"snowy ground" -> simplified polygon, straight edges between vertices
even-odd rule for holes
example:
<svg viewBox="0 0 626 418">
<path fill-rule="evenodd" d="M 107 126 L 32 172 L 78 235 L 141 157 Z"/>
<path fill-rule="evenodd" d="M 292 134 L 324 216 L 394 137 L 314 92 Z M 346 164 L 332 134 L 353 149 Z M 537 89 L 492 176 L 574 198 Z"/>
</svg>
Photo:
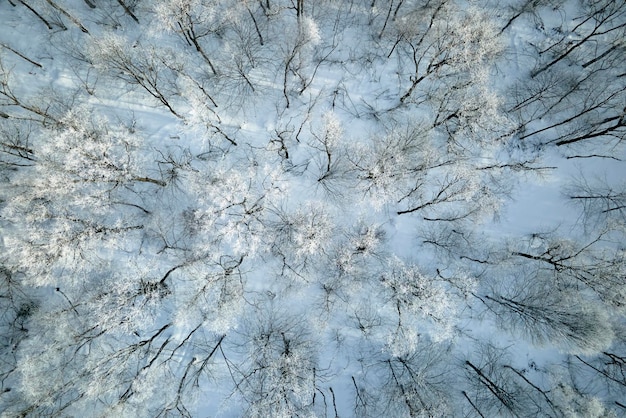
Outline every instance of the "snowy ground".
<svg viewBox="0 0 626 418">
<path fill-rule="evenodd" d="M 11 0 L 0 4 L 0 188 L 2 348 L 0 410 L 4 416 L 358 416 L 552 416 L 626 416 L 626 352 L 624 326 L 626 296 L 624 123 L 626 7 L 610 1 L 379 0 L 357 1 L 94 1 Z"/>
</svg>

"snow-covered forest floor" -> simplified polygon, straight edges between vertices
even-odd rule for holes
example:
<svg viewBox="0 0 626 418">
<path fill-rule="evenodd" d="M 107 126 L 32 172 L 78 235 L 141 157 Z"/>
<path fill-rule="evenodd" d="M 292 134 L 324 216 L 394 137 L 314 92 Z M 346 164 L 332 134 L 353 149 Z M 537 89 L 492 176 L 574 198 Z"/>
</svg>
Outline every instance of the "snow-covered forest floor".
<svg viewBox="0 0 626 418">
<path fill-rule="evenodd" d="M 626 3 L 610 0 L 7 0 L 0 2 L 0 409 L 1 416 L 212 417 L 626 417 L 626 152 Z"/>
</svg>

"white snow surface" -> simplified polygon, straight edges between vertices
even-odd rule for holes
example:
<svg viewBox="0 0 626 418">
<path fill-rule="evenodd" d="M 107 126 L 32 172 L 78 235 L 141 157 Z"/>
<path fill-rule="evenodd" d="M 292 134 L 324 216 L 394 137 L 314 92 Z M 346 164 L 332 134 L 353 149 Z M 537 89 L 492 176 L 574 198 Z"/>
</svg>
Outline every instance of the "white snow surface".
<svg viewBox="0 0 626 418">
<path fill-rule="evenodd" d="M 620 416 L 626 413 L 626 380 L 616 381 L 583 363 L 600 364 L 612 354 L 626 356 L 623 331 L 626 295 L 622 209 L 586 215 L 571 197 L 574 184 L 607 185 L 625 202 L 626 170 L 622 143 L 610 136 L 563 146 L 553 144 L 569 125 L 546 130 L 523 140 L 523 134 L 544 129 L 569 112 L 559 107 L 519 129 L 521 112 L 512 111 L 521 87 L 546 58 L 536 52 L 580 21 L 586 1 L 541 1 L 500 30 L 528 1 L 304 1 L 303 16 L 297 16 L 296 1 L 163 0 L 121 1 L 25 1 L 0 2 L 0 77 L 20 101 L 0 95 L 3 161 L 0 215 L 3 274 L 13 279 L 1 302 L 8 322 L 23 324 L 24 331 L 3 340 L 0 409 L 3 416 L 259 416 Z M 524 326 L 525 308 L 510 315 L 511 300 L 537 301 L 569 325 L 578 315 L 582 330 L 563 331 L 545 318 Z M 193 20 L 202 52 L 193 43 L 191 30 L 178 31 Z M 18 128 L 29 132 L 27 142 L 10 142 Z M 27 313 L 11 314 L 17 305 L 33 307 Z M 603 108 L 594 113 L 598 120 L 613 115 Z M 617 19 L 626 26 L 626 6 Z M 121 5 L 133 11 L 136 23 Z"/>
</svg>

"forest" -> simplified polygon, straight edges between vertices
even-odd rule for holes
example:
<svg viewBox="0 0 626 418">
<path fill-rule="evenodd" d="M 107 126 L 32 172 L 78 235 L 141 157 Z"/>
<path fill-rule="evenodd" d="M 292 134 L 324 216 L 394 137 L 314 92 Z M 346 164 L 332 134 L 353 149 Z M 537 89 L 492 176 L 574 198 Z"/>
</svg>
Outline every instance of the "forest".
<svg viewBox="0 0 626 418">
<path fill-rule="evenodd" d="M 626 417 L 626 2 L 611 0 L 1 0 L 0 5 L 0 417 L 411 417 Z"/>
</svg>

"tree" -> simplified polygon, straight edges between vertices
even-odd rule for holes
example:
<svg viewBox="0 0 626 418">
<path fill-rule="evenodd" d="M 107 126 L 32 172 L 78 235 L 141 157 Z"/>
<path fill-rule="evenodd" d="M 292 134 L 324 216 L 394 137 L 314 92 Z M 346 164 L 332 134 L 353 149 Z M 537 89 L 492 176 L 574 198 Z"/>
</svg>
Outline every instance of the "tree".
<svg viewBox="0 0 626 418">
<path fill-rule="evenodd" d="M 360 412 L 367 417 L 380 416 L 386 414 L 396 416 L 419 417 L 433 417 L 454 414 L 454 394 L 447 390 L 445 382 L 449 382 L 451 378 L 446 362 L 450 353 L 448 343 L 440 344 L 434 343 L 425 338 L 412 350 L 399 356 L 383 351 L 366 353 L 363 360 L 366 365 L 364 376 L 359 379 L 360 386 L 354 377 L 356 413 Z M 371 398 L 366 405 L 364 401 L 368 393 Z"/>
<path fill-rule="evenodd" d="M 36 156 L 36 163 L 14 175 L 12 191 L 14 197 L 3 209 L 4 218 L 14 223 L 28 212 L 28 225 L 23 225 L 22 234 L 11 236 L 12 251 L 18 264 L 34 272 L 30 277 L 42 285 L 47 275 L 41 273 L 54 265 L 60 266 L 67 262 L 72 265 L 81 259 L 88 266 L 90 257 L 76 260 L 78 253 L 84 256 L 93 250 L 93 245 L 109 242 L 115 247 L 116 243 L 111 237 L 137 234 L 144 226 L 141 216 L 149 214 L 138 196 L 145 187 L 165 187 L 165 182 L 158 178 L 150 177 L 139 156 L 141 146 L 136 137 L 122 127 L 112 128 L 105 119 L 90 116 L 84 109 L 77 109 L 63 117 L 58 126 L 39 132 L 34 140 L 32 153 Z M 121 219 L 115 209 L 121 205 L 136 208 L 134 215 Z M 54 137 L 55 141 L 46 142 L 48 135 Z"/>
<path fill-rule="evenodd" d="M 395 310 L 397 314 L 396 322 L 397 326 L 395 332 L 388 336 L 389 348 L 392 355 L 401 357 L 407 353 L 413 352 L 421 334 L 428 334 L 430 339 L 436 342 L 448 340 L 452 337 L 454 324 L 457 314 L 453 311 L 455 306 L 453 293 L 440 278 L 433 278 L 425 276 L 416 266 L 404 263 L 397 259 L 390 259 L 380 278 L 380 284 L 383 290 L 384 302 L 387 309 Z M 417 324 L 422 324 L 423 329 L 417 328 Z"/>
<path fill-rule="evenodd" d="M 549 235 L 537 234 L 531 237 L 532 247 L 528 250 L 524 248 L 519 251 L 513 250 L 513 256 L 520 258 L 533 270 L 542 275 L 551 276 L 560 289 L 574 288 L 580 295 L 585 293 L 579 291 L 580 286 L 591 291 L 603 302 L 612 309 L 621 310 L 624 304 L 624 287 L 626 283 L 623 278 L 623 251 L 619 248 L 614 248 L 611 244 L 610 230 L 601 230 L 592 238 L 579 242 L 553 237 Z"/>
<path fill-rule="evenodd" d="M 345 155 L 345 138 L 343 128 L 339 120 L 333 112 L 327 112 L 322 116 L 321 127 L 317 129 L 312 128 L 311 138 L 307 145 L 314 151 L 311 161 L 315 164 L 316 168 L 314 174 L 316 182 L 320 185 L 332 196 L 336 196 L 341 197 L 345 189 L 348 168 L 346 166 Z"/>
<path fill-rule="evenodd" d="M 623 184 L 610 185 L 607 179 L 588 179 L 584 177 L 580 177 L 572 182 L 565 192 L 566 197 L 574 204 L 582 209 L 583 223 L 587 229 L 603 229 L 607 228 L 623 230 L 623 225 L 626 213 L 626 191 Z"/>
<path fill-rule="evenodd" d="M 11 71 L 0 58 L 0 105 L 3 109 L 1 118 L 6 119 L 12 118 L 30 120 L 43 124 L 53 124 L 58 122 L 59 114 L 63 111 L 56 107 L 51 95 L 44 95 L 43 98 L 35 97 L 29 97 L 25 98 L 20 92 L 15 90 L 15 79 Z"/>
<path fill-rule="evenodd" d="M 35 158 L 31 144 L 31 135 L 33 128 L 29 122 L 25 122 L 21 123 L 17 122 L 3 122 L 0 125 L 0 132 L 3 138 L 0 144 L 0 164 L 3 172 L 4 170 L 14 171 L 19 167 L 24 167 L 34 165 Z"/>
<path fill-rule="evenodd" d="M 542 54 L 548 52 L 551 56 L 551 61 L 538 68 L 533 72 L 533 76 L 540 74 L 571 55 L 575 54 L 581 49 L 587 49 L 590 43 L 599 40 L 604 43 L 608 41 L 609 47 L 600 53 L 594 55 L 592 59 L 583 64 L 583 68 L 603 59 L 617 50 L 620 46 L 626 26 L 626 10 L 623 5 L 608 1 L 600 1 L 585 5 L 583 9 L 584 14 L 574 26 L 563 31 L 565 36 L 559 36 L 541 51 Z M 570 43 L 565 42 L 567 32 L 576 34 L 578 39 Z M 582 35 L 578 34 L 578 30 L 582 32 Z"/>
<path fill-rule="evenodd" d="M 245 416 L 256 417 L 268 416 L 285 417 L 308 414 L 314 412 L 315 393 L 318 389 L 316 380 L 317 360 L 316 350 L 301 320 L 276 311 L 262 312 L 254 312 L 256 318 L 241 334 L 245 341 L 243 348 L 247 350 L 243 364 L 232 365 L 233 377 L 237 393 L 246 405 L 244 412 Z"/>
<path fill-rule="evenodd" d="M 309 202 L 292 212 L 279 208 L 269 211 L 274 214 L 267 223 L 271 232 L 272 240 L 270 244 L 272 252 L 282 260 L 282 272 L 292 271 L 298 275 L 304 274 L 314 266 L 319 257 L 325 255 L 327 242 L 331 239 L 333 232 L 337 232 L 337 228 L 332 222 L 331 217 L 324 205 L 319 202 Z"/>
<path fill-rule="evenodd" d="M 487 343 L 475 348 L 476 358 L 469 358 L 464 361 L 465 380 L 464 378 L 465 388 L 462 393 L 465 403 L 464 413 L 470 416 L 485 417 L 494 415 L 508 417 L 530 417 L 539 414 L 546 414 L 553 416 L 555 409 L 551 410 L 545 405 L 546 399 L 542 396 L 543 390 L 534 384 L 515 368 L 511 367 L 504 351 L 490 343 Z"/>
<path fill-rule="evenodd" d="M 498 40 L 495 27 L 477 9 L 459 10 L 453 2 L 446 0 L 432 2 L 427 2 L 422 5 L 402 8 L 404 14 L 397 15 L 403 2 L 399 3 L 394 13 L 393 31 L 388 36 L 393 38 L 394 42 L 387 56 L 388 59 L 395 52 L 404 60 L 408 61 L 413 68 L 410 77 L 411 84 L 400 97 L 400 103 L 411 102 L 421 104 L 428 100 L 433 94 L 431 89 L 446 89 L 438 83 L 448 84 L 447 79 L 454 84 L 454 89 L 467 87 L 466 80 L 476 80 L 482 66 L 488 66 L 503 49 Z M 454 117 L 454 111 L 442 117 L 449 118 Z M 384 26 L 379 37 L 383 36 Z M 424 86 L 421 90 L 417 88 Z"/>
<path fill-rule="evenodd" d="M 18 362 L 17 354 L 19 345 L 29 336 L 27 325 L 29 319 L 37 310 L 37 301 L 20 283 L 19 275 L 3 267 L 0 270 L 0 332 L 2 336 L 0 340 L 0 399 L 7 409 L 12 409 L 21 403 L 20 390 L 15 390 L 19 385 L 19 378 L 16 371 Z"/>
<path fill-rule="evenodd" d="M 353 167 L 352 170 L 356 173 L 357 189 L 369 199 L 377 207 L 399 200 L 403 197 L 402 193 L 408 190 L 419 188 L 425 174 L 429 168 L 439 164 L 437 152 L 429 141 L 426 132 L 421 132 L 419 122 L 405 127 L 390 127 L 386 135 L 372 136 L 366 143 L 355 145 L 347 157 Z"/>
<path fill-rule="evenodd" d="M 172 2 L 167 1 L 157 2 L 154 9 L 158 20 L 169 30 L 176 34 L 197 51 L 211 70 L 214 75 L 218 74 L 218 68 L 214 65 L 213 60 L 207 53 L 206 44 L 218 40 L 232 23 L 236 21 L 240 12 L 240 7 L 232 7 L 224 1 L 215 1 L 209 4 L 193 0 L 181 0 Z"/>
<path fill-rule="evenodd" d="M 575 18 L 566 14 L 562 25 L 551 34 L 546 34 L 544 42 L 536 48 L 537 65 L 530 75 L 530 80 L 525 79 L 520 81 L 531 94 L 524 94 L 510 107 L 513 112 L 520 112 L 521 118 L 518 134 L 520 140 L 534 140 L 541 144 L 549 143 L 558 146 L 580 145 L 586 143 L 616 145 L 624 139 L 624 100 L 623 55 L 619 51 L 623 50 L 623 41 L 626 28 L 626 10 L 623 5 L 608 1 L 583 3 L 582 15 Z"/>
<path fill-rule="evenodd" d="M 562 388 L 563 405 L 573 404 L 575 408 L 579 408 L 584 413 L 596 412 L 600 417 L 602 412 L 608 415 L 611 410 L 615 410 L 615 416 L 619 416 L 624 410 L 626 405 L 622 402 L 626 389 L 625 373 L 626 369 L 626 359 L 621 341 L 597 356 L 589 356 L 577 355 L 567 360 L 572 383 Z M 579 393 L 585 389 L 588 393 Z"/>
<path fill-rule="evenodd" d="M 483 168 L 471 166 L 474 162 L 472 158 L 458 159 L 451 153 L 446 152 L 435 136 L 418 123 L 405 126 L 390 126 L 381 137 L 373 136 L 363 143 L 350 150 L 351 171 L 355 173 L 357 190 L 373 202 L 375 207 L 392 206 L 399 215 L 419 213 L 423 219 L 433 221 L 453 221 L 468 217 L 485 218 L 497 211 L 499 204 L 500 187 L 491 180 L 490 171 L 499 170 L 497 166 Z"/>
<path fill-rule="evenodd" d="M 574 353 L 596 353 L 608 347 L 613 339 L 613 331 L 605 309 L 590 299 L 586 298 L 584 293 L 577 289 L 575 283 L 563 276 L 521 262 L 515 264 L 515 273 L 510 272 L 508 281 L 497 281 L 491 290 L 483 295 L 477 296 L 489 310 L 502 328 L 518 332 L 528 338 L 534 343 L 541 345 L 554 345 L 567 352 Z"/>
<path fill-rule="evenodd" d="M 284 45 L 280 45 L 280 50 L 284 62 L 282 82 L 283 88 L 283 95 L 285 99 L 287 109 L 291 104 L 290 95 L 294 87 L 290 86 L 290 75 L 296 76 L 299 83 L 298 91 L 301 95 L 310 84 L 313 75 L 307 76 L 305 72 L 310 63 L 310 57 L 314 49 L 320 43 L 321 39 L 318 26 L 314 20 L 308 16 L 303 16 L 300 14 L 301 8 L 297 8 L 298 14 L 298 20 L 295 26 L 288 22 L 286 27 L 289 32 L 288 40 Z"/>
<path fill-rule="evenodd" d="M 172 101 L 179 91 L 176 82 L 176 69 L 173 65 L 176 61 L 174 55 L 164 50 L 158 51 L 155 46 L 130 45 L 120 36 L 110 34 L 93 41 L 90 50 L 90 56 L 97 68 L 101 69 L 106 73 L 118 78 L 128 85 L 136 86 L 155 99 L 177 118 L 183 118 L 175 109 L 177 105 Z"/>
</svg>

